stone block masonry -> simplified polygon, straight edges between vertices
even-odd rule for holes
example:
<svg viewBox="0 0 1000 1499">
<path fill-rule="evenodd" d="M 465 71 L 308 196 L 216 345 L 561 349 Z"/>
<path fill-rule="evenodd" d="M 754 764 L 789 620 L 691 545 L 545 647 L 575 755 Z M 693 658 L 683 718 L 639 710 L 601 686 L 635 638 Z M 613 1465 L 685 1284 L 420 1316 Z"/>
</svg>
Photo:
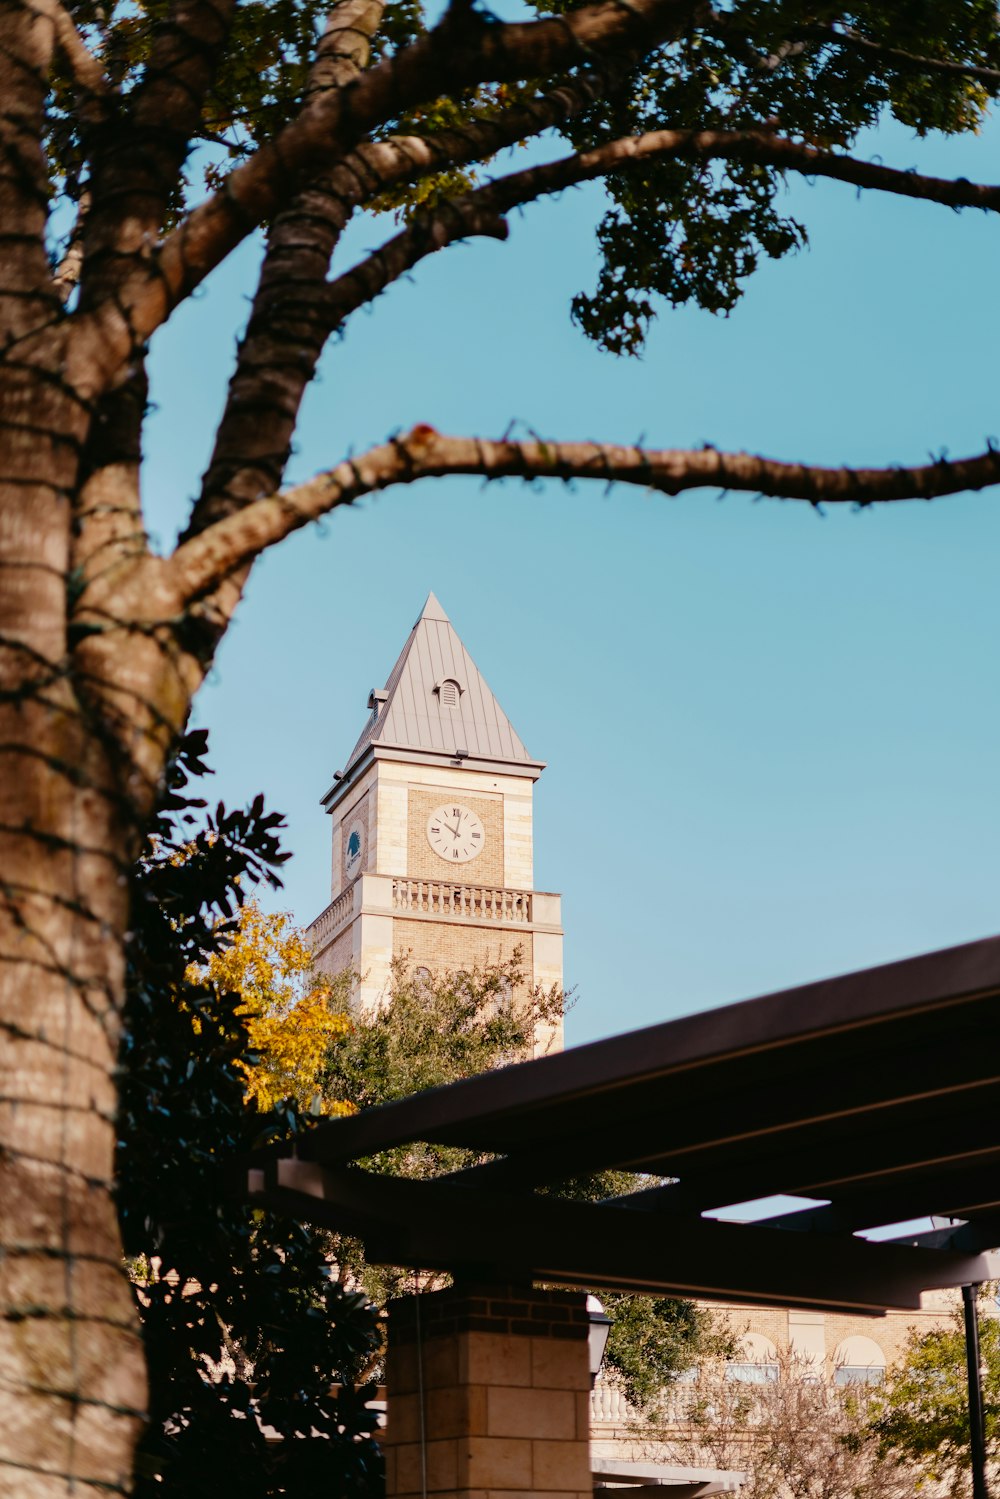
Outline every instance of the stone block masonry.
<svg viewBox="0 0 1000 1499">
<path fill-rule="evenodd" d="M 513 931 L 453 923 L 407 921 L 396 918 L 393 927 L 393 943 L 395 955 L 407 957 L 413 968 L 425 966 L 437 974 L 447 971 L 457 972 L 467 968 L 510 961 L 519 951 L 523 970 L 530 987 L 533 973 L 533 935 L 531 931 Z"/>
<path fill-rule="evenodd" d="M 446 1290 L 397 1300 L 390 1305 L 387 1379 L 389 1423 L 385 1436 L 388 1499 L 416 1499 L 424 1492 L 439 1499 L 508 1499 L 515 1494 L 536 1499 L 592 1499 L 589 1447 L 590 1381 L 588 1359 L 588 1318 L 583 1294 L 537 1290 L 523 1286 L 463 1283 Z"/>
</svg>

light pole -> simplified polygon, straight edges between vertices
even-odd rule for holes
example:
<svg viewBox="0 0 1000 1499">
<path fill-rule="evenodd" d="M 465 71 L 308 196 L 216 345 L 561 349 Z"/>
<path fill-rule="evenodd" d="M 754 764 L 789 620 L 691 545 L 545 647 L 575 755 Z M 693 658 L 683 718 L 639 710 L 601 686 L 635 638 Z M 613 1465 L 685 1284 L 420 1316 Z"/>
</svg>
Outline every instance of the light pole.
<svg viewBox="0 0 1000 1499">
<path fill-rule="evenodd" d="M 979 1287 L 971 1284 L 962 1286 L 968 1382 L 968 1402 L 973 1499 L 989 1499 L 986 1480 L 986 1456 L 981 1371 L 976 1300 Z"/>
</svg>

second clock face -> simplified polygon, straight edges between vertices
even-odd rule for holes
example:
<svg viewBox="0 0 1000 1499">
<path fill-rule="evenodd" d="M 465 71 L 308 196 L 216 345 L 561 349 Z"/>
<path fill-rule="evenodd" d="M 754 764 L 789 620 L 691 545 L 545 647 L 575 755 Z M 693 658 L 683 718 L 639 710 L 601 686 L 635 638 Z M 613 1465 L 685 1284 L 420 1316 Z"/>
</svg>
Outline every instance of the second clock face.
<svg viewBox="0 0 1000 1499">
<path fill-rule="evenodd" d="M 345 878 L 351 879 L 358 870 L 361 864 L 364 852 L 364 828 L 360 821 L 354 820 L 347 831 L 344 865 Z"/>
<path fill-rule="evenodd" d="M 432 849 L 443 859 L 451 864 L 468 862 L 478 856 L 485 844 L 485 834 L 481 821 L 472 810 L 457 802 L 438 806 L 427 820 L 427 838 Z"/>
</svg>

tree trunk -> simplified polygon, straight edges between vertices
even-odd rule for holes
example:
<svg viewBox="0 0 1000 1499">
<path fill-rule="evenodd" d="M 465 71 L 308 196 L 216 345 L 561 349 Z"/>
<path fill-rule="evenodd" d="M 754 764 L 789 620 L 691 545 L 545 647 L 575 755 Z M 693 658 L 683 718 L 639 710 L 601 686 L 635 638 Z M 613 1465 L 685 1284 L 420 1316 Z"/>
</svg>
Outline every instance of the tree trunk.
<svg viewBox="0 0 1000 1499">
<path fill-rule="evenodd" d="M 116 1064 L 125 898 L 120 839 L 109 825 L 108 807 L 92 789 L 67 789 L 65 773 L 37 760 L 14 800 L 9 779 L 0 792 L 4 810 L 0 852 L 6 890 L 0 918 L 0 1028 L 4 1033 L 0 1067 L 0 1303 L 0 1454 L 14 1469 L 3 1477 L 3 1493 L 40 1499 L 81 1490 L 72 1480 L 96 1480 L 114 1492 L 127 1489 L 133 1445 L 145 1400 L 145 1372 L 138 1328 L 124 1269 L 112 1188 Z M 94 764 L 77 721 L 54 710 L 47 735 L 35 713 L 4 709 L 0 721 L 7 754 L 19 729 L 22 743 L 58 756 L 79 749 L 78 765 Z"/>
<path fill-rule="evenodd" d="M 132 1451 L 145 1401 L 145 1372 L 137 1322 L 124 1269 L 112 1190 L 117 1052 L 122 1002 L 129 858 L 135 851 L 135 815 L 127 789 L 74 678 L 66 631 L 71 530 L 69 497 L 87 417 L 82 404 L 39 366 L 3 369 L 0 385 L 0 816 L 0 1468 L 0 1491 L 13 1499 L 47 1499 L 85 1492 L 126 1492 Z"/>
</svg>

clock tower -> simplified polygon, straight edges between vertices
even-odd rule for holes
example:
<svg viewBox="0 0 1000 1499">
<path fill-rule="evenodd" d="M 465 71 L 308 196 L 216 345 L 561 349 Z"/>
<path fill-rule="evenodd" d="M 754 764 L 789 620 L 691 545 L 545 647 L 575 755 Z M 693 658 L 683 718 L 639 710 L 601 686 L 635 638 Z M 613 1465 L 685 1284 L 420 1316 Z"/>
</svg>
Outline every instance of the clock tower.
<svg viewBox="0 0 1000 1499">
<path fill-rule="evenodd" d="M 531 758 L 432 592 L 383 689 L 373 689 L 368 700 L 369 718 L 347 762 L 322 800 L 332 824 L 332 901 L 307 930 L 319 967 L 333 974 L 351 966 L 360 974 L 360 1003 L 376 1006 L 385 992 L 393 957 L 403 955 L 415 969 L 450 970 L 507 959 L 519 948 L 527 984 L 562 985 L 561 896 L 533 889 L 532 796 L 544 764 Z M 562 1043 L 559 1035 L 538 1039 L 546 1048 Z"/>
</svg>

